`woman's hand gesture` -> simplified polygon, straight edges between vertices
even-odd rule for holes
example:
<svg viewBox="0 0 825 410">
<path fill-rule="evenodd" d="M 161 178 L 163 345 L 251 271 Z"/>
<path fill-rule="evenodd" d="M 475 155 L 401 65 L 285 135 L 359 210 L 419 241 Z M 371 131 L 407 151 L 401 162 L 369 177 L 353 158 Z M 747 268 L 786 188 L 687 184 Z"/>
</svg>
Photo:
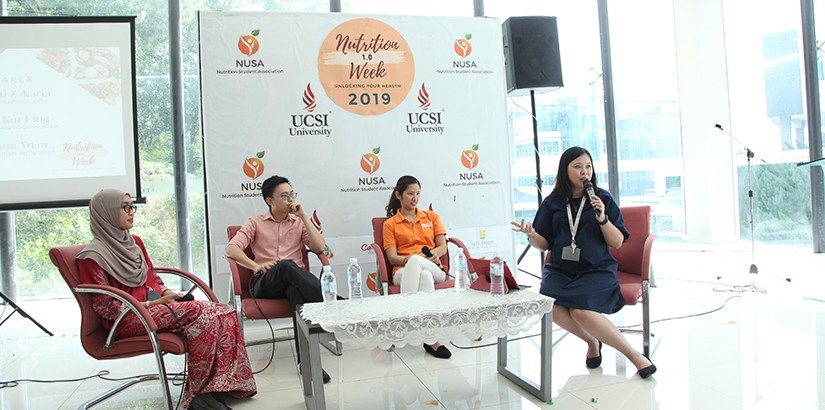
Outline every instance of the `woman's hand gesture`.
<svg viewBox="0 0 825 410">
<path fill-rule="evenodd" d="M 514 226 L 511 229 L 515 232 L 520 232 L 524 233 L 528 235 L 535 232 L 532 226 L 532 223 L 528 221 L 526 223 L 523 218 L 519 223 L 514 221 L 510 223 Z"/>
</svg>

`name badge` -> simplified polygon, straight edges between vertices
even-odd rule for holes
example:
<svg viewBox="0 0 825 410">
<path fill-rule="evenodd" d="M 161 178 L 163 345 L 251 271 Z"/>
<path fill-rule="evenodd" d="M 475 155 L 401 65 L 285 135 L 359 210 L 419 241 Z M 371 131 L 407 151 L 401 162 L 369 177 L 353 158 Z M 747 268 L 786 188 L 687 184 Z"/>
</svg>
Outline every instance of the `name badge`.
<svg viewBox="0 0 825 410">
<path fill-rule="evenodd" d="M 562 249 L 562 257 L 561 255 L 562 260 L 573 261 L 579 261 L 580 257 L 580 248 L 576 247 L 568 246 Z"/>
<path fill-rule="evenodd" d="M 428 223 L 424 223 L 422 224 L 422 228 L 426 228 L 434 226 L 433 225 L 433 223 L 429 222 Z"/>
</svg>

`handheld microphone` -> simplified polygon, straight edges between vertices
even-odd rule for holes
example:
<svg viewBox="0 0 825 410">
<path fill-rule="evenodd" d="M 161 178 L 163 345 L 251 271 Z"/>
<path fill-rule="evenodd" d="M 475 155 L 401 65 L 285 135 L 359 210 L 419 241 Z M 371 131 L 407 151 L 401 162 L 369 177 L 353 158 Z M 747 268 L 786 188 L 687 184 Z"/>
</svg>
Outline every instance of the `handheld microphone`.
<svg viewBox="0 0 825 410">
<path fill-rule="evenodd" d="M 423 254 L 429 258 L 434 256 L 429 247 L 427 246 L 423 246 L 421 250 Z M 436 264 L 440 269 L 446 273 L 446 271 L 439 261 L 437 260 Z"/>
<path fill-rule="evenodd" d="M 585 190 L 587 194 L 590 198 L 596 196 L 592 183 L 588 180 L 585 180 L 583 184 Z M 598 209 L 593 208 L 597 217 L 601 217 L 601 211 Z"/>
</svg>

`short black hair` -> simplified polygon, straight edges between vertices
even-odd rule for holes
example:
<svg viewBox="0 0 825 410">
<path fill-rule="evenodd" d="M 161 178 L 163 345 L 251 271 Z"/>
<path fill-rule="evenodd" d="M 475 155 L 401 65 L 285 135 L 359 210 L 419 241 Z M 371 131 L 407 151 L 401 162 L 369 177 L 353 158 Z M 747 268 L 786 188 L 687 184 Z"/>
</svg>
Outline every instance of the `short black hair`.
<svg viewBox="0 0 825 410">
<path fill-rule="evenodd" d="M 276 187 L 284 183 L 290 184 L 288 179 L 284 177 L 276 175 L 273 175 L 265 180 L 262 185 L 261 189 L 261 193 L 264 200 L 266 203 L 266 199 L 272 195 Z"/>
</svg>

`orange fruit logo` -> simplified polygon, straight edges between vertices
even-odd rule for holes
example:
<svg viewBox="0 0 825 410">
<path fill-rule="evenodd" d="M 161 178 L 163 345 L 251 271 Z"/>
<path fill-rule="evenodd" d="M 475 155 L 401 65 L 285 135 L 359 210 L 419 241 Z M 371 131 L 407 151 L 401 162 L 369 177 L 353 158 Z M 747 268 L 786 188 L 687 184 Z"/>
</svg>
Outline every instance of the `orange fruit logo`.
<svg viewBox="0 0 825 410">
<path fill-rule="evenodd" d="M 253 179 L 256 179 L 262 175 L 264 171 L 264 164 L 261 158 L 263 158 L 266 152 L 262 151 L 257 153 L 255 157 L 246 158 L 244 161 L 243 168 L 244 173 L 249 177 Z"/>
<path fill-rule="evenodd" d="M 367 287 L 372 291 L 377 293 L 378 291 L 378 287 L 377 272 L 372 272 L 368 274 L 367 279 Z"/>
<path fill-rule="evenodd" d="M 472 46 L 469 40 L 472 38 L 472 34 L 466 34 L 464 38 L 460 38 L 455 40 L 454 46 L 454 50 L 459 57 L 466 58 L 471 54 L 472 50 Z"/>
<path fill-rule="evenodd" d="M 256 29 L 251 32 L 251 35 L 242 35 L 238 42 L 238 48 L 244 55 L 248 56 L 252 56 L 258 51 L 259 47 L 259 42 L 257 38 L 256 38 L 260 32 L 260 29 Z"/>
<path fill-rule="evenodd" d="M 462 165 L 469 170 L 471 170 L 477 166 L 479 162 L 479 157 L 477 152 L 479 145 L 475 143 L 471 149 L 466 150 L 462 152 L 461 159 Z"/>
<path fill-rule="evenodd" d="M 377 147 L 371 151 L 373 152 L 363 154 L 361 158 L 360 165 L 363 170 L 369 174 L 373 174 L 379 169 L 380 165 L 380 160 L 377 155 L 380 151 L 380 147 Z"/>
</svg>

